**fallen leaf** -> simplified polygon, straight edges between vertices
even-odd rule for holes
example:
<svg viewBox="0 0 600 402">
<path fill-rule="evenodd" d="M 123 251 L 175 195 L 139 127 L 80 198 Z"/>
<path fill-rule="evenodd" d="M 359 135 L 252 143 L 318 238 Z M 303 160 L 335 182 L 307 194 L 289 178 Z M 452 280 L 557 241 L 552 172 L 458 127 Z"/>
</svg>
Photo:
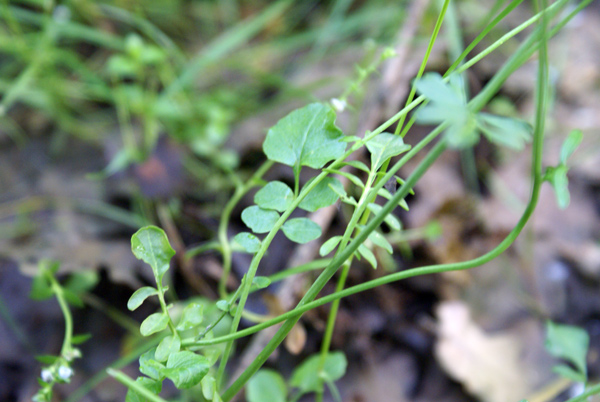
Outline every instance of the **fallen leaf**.
<svg viewBox="0 0 600 402">
<path fill-rule="evenodd" d="M 468 308 L 465 303 L 457 301 L 441 303 L 436 310 L 439 322 L 438 339 L 435 349 L 436 356 L 443 369 L 453 378 L 462 383 L 468 392 L 487 402 L 506 402 L 519 400 L 526 396 L 529 389 L 527 371 L 520 359 L 520 345 L 515 337 L 506 334 L 488 335 L 472 319 Z"/>
</svg>

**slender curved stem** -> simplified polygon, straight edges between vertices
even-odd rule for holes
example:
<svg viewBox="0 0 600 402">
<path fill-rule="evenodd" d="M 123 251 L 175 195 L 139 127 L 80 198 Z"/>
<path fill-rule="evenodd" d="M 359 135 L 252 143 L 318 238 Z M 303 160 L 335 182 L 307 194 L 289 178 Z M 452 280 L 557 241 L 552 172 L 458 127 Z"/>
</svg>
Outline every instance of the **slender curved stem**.
<svg viewBox="0 0 600 402">
<path fill-rule="evenodd" d="M 223 272 L 219 281 L 218 288 L 220 297 L 227 298 L 227 291 L 226 286 L 231 269 L 232 253 L 231 244 L 229 240 L 227 231 L 232 211 L 244 195 L 251 189 L 256 186 L 262 177 L 273 165 L 274 161 L 266 161 L 242 187 L 237 187 L 234 193 L 222 212 L 218 232 L 218 238 L 223 258 Z"/>
</svg>

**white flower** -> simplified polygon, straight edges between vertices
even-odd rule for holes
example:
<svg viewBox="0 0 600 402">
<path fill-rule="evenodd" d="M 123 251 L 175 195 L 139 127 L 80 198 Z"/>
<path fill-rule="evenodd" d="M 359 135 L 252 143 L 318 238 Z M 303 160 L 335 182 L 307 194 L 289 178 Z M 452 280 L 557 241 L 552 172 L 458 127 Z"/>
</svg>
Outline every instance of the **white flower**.
<svg viewBox="0 0 600 402">
<path fill-rule="evenodd" d="M 341 100 L 337 98 L 332 98 L 330 101 L 333 107 L 339 112 L 343 112 L 345 109 L 347 105 L 346 101 L 345 100 Z"/>
<path fill-rule="evenodd" d="M 48 383 L 53 381 L 54 380 L 54 376 L 51 370 L 47 369 L 43 369 L 41 373 L 41 377 L 44 382 Z"/>
<path fill-rule="evenodd" d="M 58 371 L 58 375 L 62 380 L 67 381 L 68 381 L 73 374 L 73 370 L 69 367 L 65 366 L 60 366 Z"/>
</svg>

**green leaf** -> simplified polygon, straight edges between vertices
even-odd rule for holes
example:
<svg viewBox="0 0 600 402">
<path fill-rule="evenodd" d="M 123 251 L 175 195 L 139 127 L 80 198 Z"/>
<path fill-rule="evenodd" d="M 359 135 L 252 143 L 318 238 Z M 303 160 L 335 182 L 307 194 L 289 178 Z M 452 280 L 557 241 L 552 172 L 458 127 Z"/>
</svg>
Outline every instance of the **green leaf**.
<svg viewBox="0 0 600 402">
<path fill-rule="evenodd" d="M 365 187 L 363 182 L 355 175 L 351 173 L 335 169 L 324 169 L 325 172 L 337 174 L 341 176 L 345 177 L 358 187 L 363 188 Z"/>
<path fill-rule="evenodd" d="M 52 297 L 54 294 L 50 285 L 43 273 L 40 273 L 34 277 L 32 282 L 32 286 L 29 295 L 30 298 L 34 300 L 46 300 Z"/>
<path fill-rule="evenodd" d="M 371 154 L 371 165 L 373 170 L 377 170 L 382 166 L 384 162 L 391 158 L 409 150 L 411 146 L 404 144 L 401 136 L 388 133 L 381 133 L 367 142 L 366 146 Z"/>
<path fill-rule="evenodd" d="M 377 267 L 377 261 L 375 256 L 370 249 L 363 244 L 361 244 L 358 248 L 358 253 L 370 263 L 375 270 Z"/>
<path fill-rule="evenodd" d="M 252 285 L 254 286 L 258 289 L 263 289 L 267 287 L 271 284 L 271 280 L 269 278 L 262 276 L 256 276 L 253 278 Z"/>
<path fill-rule="evenodd" d="M 474 145 L 479 141 L 479 136 L 476 129 L 477 125 L 477 120 L 475 114 L 468 110 L 463 90 L 462 85 L 458 82 L 453 85 L 446 84 L 438 73 L 429 73 L 424 75 L 421 79 L 416 80 L 414 85 L 419 93 L 426 96 L 429 99 L 430 103 L 418 109 L 416 113 L 416 122 L 423 124 L 439 124 L 445 122 L 449 124 L 445 134 L 449 147 L 459 149 L 469 147 Z M 460 81 L 461 79 L 459 75 L 452 75 L 451 81 Z"/>
<path fill-rule="evenodd" d="M 346 143 L 342 141 L 344 136 L 339 128 L 335 126 L 335 113 L 330 106 L 319 103 L 313 103 L 292 112 L 282 119 L 268 131 L 263 147 L 264 152 L 269 159 L 293 167 L 295 172 L 299 171 L 301 166 L 308 166 L 315 169 L 320 169 L 328 162 L 342 156 L 346 148 Z"/>
<path fill-rule="evenodd" d="M 393 195 L 386 189 L 382 188 L 378 190 L 377 194 L 388 200 L 392 199 Z M 407 211 L 409 210 L 409 206 L 404 198 L 398 202 L 398 206 L 402 208 Z"/>
<path fill-rule="evenodd" d="M 261 242 L 259 238 L 253 234 L 246 232 L 242 232 L 234 236 L 233 240 L 239 244 L 246 252 L 253 254 L 259 251 L 261 246 Z"/>
<path fill-rule="evenodd" d="M 158 381 L 145 377 L 137 377 L 136 382 L 144 388 L 153 393 L 157 395 L 161 392 L 162 388 L 162 381 Z M 139 394 L 133 389 L 129 387 L 126 397 L 125 402 L 147 402 L 147 398 Z"/>
<path fill-rule="evenodd" d="M 287 386 L 282 376 L 274 370 L 265 369 L 261 369 L 248 381 L 245 392 L 247 401 L 250 402 L 286 402 L 287 394 Z"/>
<path fill-rule="evenodd" d="M 153 287 L 147 286 L 139 289 L 134 292 L 128 301 L 127 307 L 130 311 L 134 311 L 136 309 L 144 302 L 147 297 L 158 294 L 158 290 Z"/>
<path fill-rule="evenodd" d="M 552 367 L 552 371 L 557 374 L 561 375 L 563 377 L 576 382 L 580 382 L 585 383 L 586 381 L 586 376 L 570 367 L 565 365 L 557 365 Z"/>
<path fill-rule="evenodd" d="M 393 254 L 393 249 L 391 245 L 385 237 L 380 233 L 376 231 L 372 231 L 369 235 L 369 239 L 373 244 L 386 250 L 389 254 Z"/>
<path fill-rule="evenodd" d="M 85 333 L 83 334 L 75 335 L 72 337 L 71 342 L 73 345 L 77 345 L 85 343 L 88 340 L 93 336 L 89 333 Z"/>
<path fill-rule="evenodd" d="M 196 303 L 189 303 L 184 309 L 178 325 L 177 326 L 177 330 L 184 331 L 196 327 L 202 323 L 203 319 L 204 306 L 200 304 Z"/>
<path fill-rule="evenodd" d="M 160 362 L 163 362 L 167 360 L 169 356 L 173 353 L 179 352 L 181 345 L 181 338 L 177 335 L 171 335 L 162 339 L 157 348 L 155 354 L 155 359 Z"/>
<path fill-rule="evenodd" d="M 62 288 L 62 294 L 68 303 L 74 306 L 79 308 L 84 307 L 84 304 L 80 297 L 70 290 L 66 288 Z"/>
<path fill-rule="evenodd" d="M 318 391 L 319 383 L 318 378 L 321 355 L 314 355 L 306 360 L 294 370 L 290 381 L 290 385 L 299 388 L 302 393 Z M 330 352 L 326 357 L 325 364 L 323 370 L 323 376 L 326 381 L 336 381 L 343 377 L 346 371 L 347 365 L 347 361 L 345 355 L 341 352 Z"/>
<path fill-rule="evenodd" d="M 490 142 L 518 150 L 524 149 L 526 143 L 531 141 L 532 135 L 532 129 L 530 125 L 525 122 L 510 118 L 497 116 L 485 113 L 479 113 L 477 120 L 477 125 Z"/>
<path fill-rule="evenodd" d="M 342 239 L 342 236 L 334 236 L 329 239 L 325 242 L 324 242 L 320 248 L 319 253 L 322 257 L 328 254 L 334 250 Z"/>
<path fill-rule="evenodd" d="M 224 311 L 229 311 L 230 307 L 230 305 L 228 301 L 226 300 L 219 300 L 216 302 L 216 306 L 219 310 Z"/>
<path fill-rule="evenodd" d="M 388 214 L 384 219 L 384 222 L 393 230 L 397 230 L 397 231 L 401 229 L 401 224 L 399 220 L 392 214 Z M 382 212 L 382 207 L 379 205 L 374 203 L 370 203 L 366 206 L 373 214 L 377 215 Z"/>
<path fill-rule="evenodd" d="M 545 347 L 552 356 L 563 359 L 573 364 L 582 375 L 587 379 L 587 368 L 586 357 L 589 345 L 589 336 L 584 329 L 573 326 L 557 324 L 547 320 L 546 327 L 546 340 Z"/>
<path fill-rule="evenodd" d="M 140 333 L 144 336 L 148 336 L 154 333 L 164 330 L 167 326 L 169 321 L 169 317 L 164 313 L 154 313 L 147 317 L 142 323 L 140 327 Z"/>
<path fill-rule="evenodd" d="M 152 348 L 152 349 L 145 353 L 140 356 L 139 360 L 140 368 L 139 367 L 140 372 L 144 374 L 153 379 L 161 381 L 165 378 L 160 372 L 165 366 L 155 360 L 155 354 L 156 348 Z"/>
<path fill-rule="evenodd" d="M 307 218 L 295 218 L 289 220 L 282 226 L 282 230 L 287 238 L 297 243 L 303 244 L 316 239 L 321 236 L 321 229 L 319 225 Z"/>
<path fill-rule="evenodd" d="M 208 372 L 210 367 L 209 363 L 206 357 L 194 353 L 190 351 L 180 351 L 169 356 L 166 366 L 166 368 L 162 369 L 162 373 L 173 382 L 178 389 L 188 389 L 199 383 Z"/>
<path fill-rule="evenodd" d="M 175 252 L 172 248 L 164 231 L 156 226 L 146 226 L 137 231 L 132 237 L 131 243 L 132 245 L 132 251 L 136 258 L 142 260 L 151 266 L 157 283 L 162 287 L 162 279 L 165 273 L 169 268 L 169 263 Z"/>
<path fill-rule="evenodd" d="M 55 363 L 59 358 L 58 356 L 50 355 L 36 355 L 35 358 L 37 361 L 45 365 L 51 365 Z"/>
<path fill-rule="evenodd" d="M 285 183 L 278 181 L 270 182 L 257 192 L 254 198 L 254 202 L 263 209 L 270 210 L 275 210 L 281 212 L 285 211 L 292 203 L 294 198 L 294 193 Z"/>
<path fill-rule="evenodd" d="M 576 130 L 571 131 L 561 147 L 560 158 L 560 163 L 565 164 L 572 154 L 573 154 L 580 144 L 583 138 L 583 134 L 581 130 Z"/>
<path fill-rule="evenodd" d="M 562 164 L 556 167 L 548 167 L 544 177 L 550 182 L 553 187 L 556 197 L 558 205 L 560 209 L 566 209 L 570 203 L 570 195 L 568 187 L 568 176 L 567 178 L 568 169 L 566 165 Z"/>
<path fill-rule="evenodd" d="M 217 389 L 216 382 L 216 380 L 212 375 L 208 374 L 206 376 L 202 378 L 201 383 L 202 393 L 205 399 L 208 400 L 212 400 L 213 396 Z"/>
<path fill-rule="evenodd" d="M 279 218 L 279 214 L 275 211 L 262 209 L 258 206 L 250 206 L 243 210 L 241 216 L 243 222 L 255 233 L 267 233 L 272 229 Z"/>
<path fill-rule="evenodd" d="M 310 212 L 313 212 L 321 208 L 334 204 L 339 199 L 338 192 L 343 190 L 343 186 L 337 179 L 330 177 L 326 177 L 313 188 L 299 204 L 299 208 L 303 209 Z M 307 185 L 311 182 L 309 181 L 306 185 Z M 336 192 L 333 188 L 337 190 Z"/>
<path fill-rule="evenodd" d="M 370 169 L 363 163 L 359 161 L 346 161 L 342 164 L 345 165 L 351 166 L 359 170 L 361 170 L 367 173 L 370 173 Z"/>
<path fill-rule="evenodd" d="M 95 287 L 99 280 L 99 274 L 95 271 L 88 270 L 84 271 L 78 271 L 71 274 L 68 279 L 65 283 L 63 287 L 68 289 L 77 294 L 79 294 L 90 291 Z"/>
</svg>

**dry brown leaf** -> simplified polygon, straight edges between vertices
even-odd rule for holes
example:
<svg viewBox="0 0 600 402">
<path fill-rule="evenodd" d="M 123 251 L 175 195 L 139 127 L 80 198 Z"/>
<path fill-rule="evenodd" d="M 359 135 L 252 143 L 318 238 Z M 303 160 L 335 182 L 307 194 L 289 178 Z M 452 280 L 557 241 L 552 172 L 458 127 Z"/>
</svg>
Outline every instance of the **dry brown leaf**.
<svg viewBox="0 0 600 402">
<path fill-rule="evenodd" d="M 440 364 L 451 377 L 462 383 L 468 392 L 487 402 L 505 402 L 516 401 L 526 396 L 529 387 L 527 372 L 519 357 L 520 351 L 520 345 L 515 337 L 508 335 L 488 335 L 472 321 L 468 307 L 465 303 L 457 301 L 444 302 L 438 306 L 437 313 L 439 324 L 438 341 L 435 348 L 436 356 Z"/>
<path fill-rule="evenodd" d="M 303 325 L 299 322 L 294 326 L 286 338 L 284 344 L 286 348 L 290 353 L 294 355 L 298 355 L 304 348 L 306 341 L 307 336 L 306 331 Z"/>
</svg>

